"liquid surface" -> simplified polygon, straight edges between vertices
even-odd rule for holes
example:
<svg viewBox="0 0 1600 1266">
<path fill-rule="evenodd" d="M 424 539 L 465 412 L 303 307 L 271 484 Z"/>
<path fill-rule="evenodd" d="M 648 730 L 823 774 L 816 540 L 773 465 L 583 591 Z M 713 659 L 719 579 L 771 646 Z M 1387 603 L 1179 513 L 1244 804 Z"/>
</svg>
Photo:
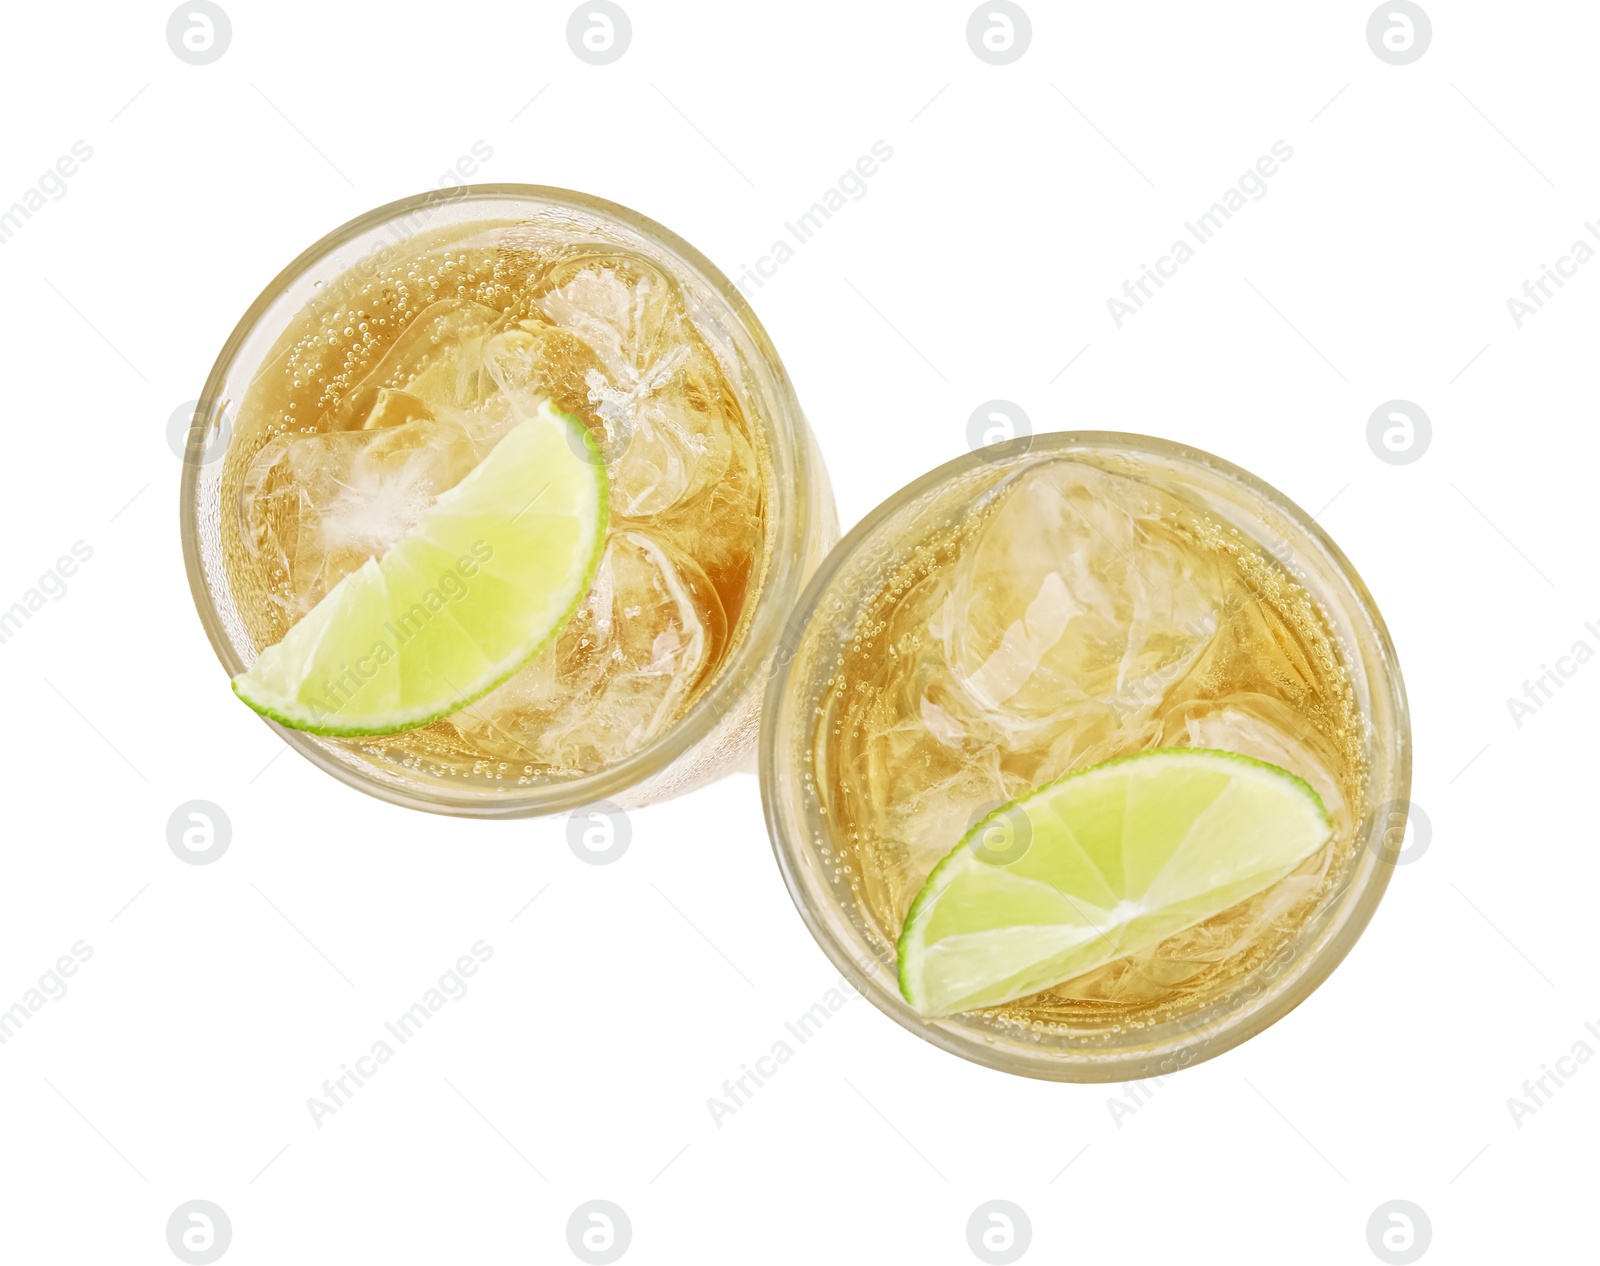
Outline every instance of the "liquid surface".
<svg viewBox="0 0 1600 1266">
<path fill-rule="evenodd" d="M 645 256 L 554 225 L 487 221 L 424 235 L 383 249 L 328 285 L 293 321 L 241 401 L 223 476 L 223 546 L 228 578 L 256 646 L 272 645 L 346 575 L 387 550 L 439 495 L 466 476 L 509 428 L 548 400 L 587 424 L 604 454 L 610 485 L 610 522 L 603 556 L 588 595 L 552 647 L 503 685 L 447 719 L 389 738 L 344 741 L 371 757 L 442 776 L 529 783 L 591 773 L 642 748 L 680 717 L 732 647 L 759 585 L 765 541 L 764 461 L 744 399 L 711 332 L 697 325 L 677 281 Z"/>
<path fill-rule="evenodd" d="M 1305 778 L 1323 799 L 1335 827 L 1332 841 L 1288 877 L 1241 904 L 1154 947 L 985 1014 L 1003 1025 L 1039 1028 L 1150 1022 L 1183 1014 L 1280 952 L 1347 862 L 1367 780 L 1365 729 L 1350 678 L 1325 614 L 1269 551 L 1158 483 L 1082 459 L 1055 456 L 1007 474 L 950 526 L 906 545 L 868 605 L 821 701 L 813 747 L 821 797 L 838 849 L 838 864 L 887 954 L 929 873 L 977 820 L 997 806 L 1068 773 L 1152 747 L 1201 747 L 1236 752 L 1270 762 Z"/>
</svg>

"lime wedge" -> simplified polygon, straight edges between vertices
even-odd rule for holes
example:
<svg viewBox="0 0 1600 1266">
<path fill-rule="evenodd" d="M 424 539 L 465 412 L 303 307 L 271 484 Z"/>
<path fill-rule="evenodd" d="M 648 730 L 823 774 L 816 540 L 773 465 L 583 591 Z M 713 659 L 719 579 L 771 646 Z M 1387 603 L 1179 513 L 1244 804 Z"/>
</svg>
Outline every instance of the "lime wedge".
<svg viewBox="0 0 1600 1266">
<path fill-rule="evenodd" d="M 1146 751 L 1069 775 L 993 811 L 933 870 L 909 911 L 897 946 L 901 994 L 925 1017 L 942 1016 L 1020 999 L 1143 949 L 1230 908 L 1290 873 L 1328 841 L 1333 828 L 1321 800 L 1308 783 L 1279 767 L 1237 754 L 1205 749 L 1171 748 Z"/>
<path fill-rule="evenodd" d="M 514 426 L 461 482 L 438 498 L 380 560 L 371 559 L 341 581 L 232 685 L 249 707 L 291 728 L 329 736 L 385 735 L 414 728 L 454 712 L 510 677 L 551 641 L 585 597 L 602 552 L 608 516 L 608 486 L 603 461 L 586 426 L 546 405 L 538 414 Z"/>
</svg>

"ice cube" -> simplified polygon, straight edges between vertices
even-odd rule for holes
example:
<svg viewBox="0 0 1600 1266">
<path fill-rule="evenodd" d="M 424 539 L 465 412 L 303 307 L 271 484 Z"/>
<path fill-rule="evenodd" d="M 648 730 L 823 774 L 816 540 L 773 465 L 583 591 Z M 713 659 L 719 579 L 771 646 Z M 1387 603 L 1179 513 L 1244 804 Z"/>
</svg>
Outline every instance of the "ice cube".
<svg viewBox="0 0 1600 1266">
<path fill-rule="evenodd" d="M 692 559 L 638 531 L 612 533 L 588 595 L 554 645 L 506 683 L 448 720 L 475 748 L 509 762 L 535 766 L 540 773 L 573 773 L 596 768 L 636 752 L 676 719 L 689 696 L 718 659 L 727 637 L 727 623 L 716 591 Z"/>
<path fill-rule="evenodd" d="M 956 567 L 933 626 L 969 720 L 1020 738 L 1049 726 L 1065 709 L 1080 705 L 1126 719 L 1154 709 L 1170 684 L 1192 669 L 1217 631 L 1226 589 L 1224 578 L 1213 562 L 1206 571 L 1192 568 L 1195 551 L 1174 549 L 1170 536 L 1181 508 L 1170 496 L 1142 482 L 1066 459 L 1035 464 L 1016 477 Z"/>
<path fill-rule="evenodd" d="M 435 302 L 418 314 L 364 378 L 322 420 L 318 433 L 285 435 L 271 440 L 255 457 L 242 483 L 240 507 L 244 539 L 279 581 L 274 594 L 292 621 L 306 612 L 338 581 L 371 558 L 381 557 L 420 517 L 437 496 L 463 479 L 516 419 L 485 366 L 484 348 L 504 320 L 500 311 L 465 299 Z"/>
<path fill-rule="evenodd" d="M 354 430 L 366 425 L 380 388 L 400 389 L 427 408 L 471 409 L 483 403 L 494 387 L 484 365 L 484 345 L 505 318 L 498 310 L 461 298 L 432 303 L 415 317 L 378 362 L 320 424 L 319 430 Z"/>
<path fill-rule="evenodd" d="M 484 353 L 487 370 L 520 418 L 532 417 L 547 398 L 555 408 L 587 421 L 604 447 L 604 432 L 594 426 L 589 405 L 587 375 L 598 371 L 599 361 L 592 349 L 573 333 L 540 319 L 528 319 L 500 332 L 487 341 Z"/>
<path fill-rule="evenodd" d="M 310 610 L 338 581 L 370 559 L 380 557 L 414 524 L 439 495 L 465 477 L 497 441 L 509 421 L 509 411 L 491 401 L 475 411 L 452 410 L 444 417 L 424 417 L 371 429 L 278 437 L 262 448 L 244 477 L 240 507 L 244 540 L 288 583 L 281 588 L 291 621 Z"/>
<path fill-rule="evenodd" d="M 1344 792 L 1332 771 L 1338 764 L 1339 754 L 1331 750 L 1327 739 L 1288 702 L 1255 691 L 1230 693 L 1224 700 L 1194 699 L 1173 708 L 1164 718 L 1161 745 L 1204 747 L 1240 753 L 1291 771 L 1305 779 L 1320 796 L 1331 817 L 1341 829 L 1348 825 L 1349 810 Z"/>
<path fill-rule="evenodd" d="M 546 364 L 559 366 L 563 373 L 583 367 L 584 400 L 577 411 L 602 437 L 612 484 L 612 508 L 622 516 L 647 517 L 685 503 L 722 480 L 732 456 L 729 434 L 743 431 L 739 409 L 726 388 L 717 361 L 690 320 L 676 285 L 652 263 L 624 251 L 582 255 L 555 266 L 541 283 L 535 306 L 548 322 L 575 337 L 588 349 L 592 363 L 569 346 L 540 339 L 537 347 Z"/>
<path fill-rule="evenodd" d="M 360 418 L 359 429 L 370 430 L 400 425 L 413 421 L 430 418 L 432 414 L 427 405 L 419 398 L 407 392 L 386 387 L 362 388 L 352 395 L 350 411 L 352 418 Z"/>
<path fill-rule="evenodd" d="M 608 376 L 619 386 L 633 386 L 645 379 L 662 359 L 701 341 L 688 317 L 674 282 L 651 262 L 625 251 L 580 254 L 553 267 L 541 281 L 536 306 L 551 322 L 578 335 L 597 354 Z"/>
</svg>

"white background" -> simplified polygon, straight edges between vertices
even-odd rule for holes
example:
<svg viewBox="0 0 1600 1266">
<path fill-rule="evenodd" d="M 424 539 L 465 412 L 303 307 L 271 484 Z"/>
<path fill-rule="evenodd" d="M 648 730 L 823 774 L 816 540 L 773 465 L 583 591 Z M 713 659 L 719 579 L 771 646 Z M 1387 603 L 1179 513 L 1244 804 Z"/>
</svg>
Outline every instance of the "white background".
<svg viewBox="0 0 1600 1266">
<path fill-rule="evenodd" d="M 168 1263 L 167 1216 L 194 1197 L 228 1211 L 234 1262 L 568 1262 L 567 1217 L 591 1197 L 620 1204 L 634 1228 L 627 1262 L 970 1261 L 965 1222 L 983 1200 L 1013 1200 L 1034 1228 L 1026 1261 L 1368 1262 L 1367 1217 L 1390 1198 L 1418 1203 L 1434 1227 L 1428 1261 L 1574 1260 L 1591 1254 L 1597 1059 L 1517 1126 L 1506 1101 L 1600 1023 L 1593 760 L 1600 664 L 1589 664 L 1518 728 L 1505 702 L 1600 620 L 1593 563 L 1594 369 L 1600 262 L 1590 263 L 1518 330 L 1505 302 L 1600 217 L 1593 6 L 1431 3 L 1433 44 L 1414 65 L 1388 66 L 1367 47 L 1362 3 L 1100 6 L 1030 2 L 1032 45 L 1014 65 L 989 66 L 968 49 L 964 3 L 689 4 L 630 0 L 632 46 L 612 66 L 587 66 L 566 45 L 567 4 L 226 2 L 233 42 L 213 65 L 188 66 L 168 49 L 166 4 L 17 5 L 6 13 L 0 208 L 83 139 L 94 157 L 0 249 L 6 417 L 2 608 L 80 539 L 94 556 L 0 651 L 8 824 L 0 871 L 0 1007 L 9 1006 L 79 939 L 94 956 L 0 1051 L 0 1254 L 9 1262 Z M 1119 1122 L 1107 1103 L 1121 1088 L 1037 1084 L 959 1062 L 854 1000 L 719 1129 L 705 1104 L 835 981 L 782 889 L 749 775 L 634 814 L 631 850 L 608 867 L 578 860 L 559 820 L 487 824 L 419 815 L 366 799 L 306 765 L 233 698 L 194 613 L 180 556 L 169 414 L 197 394 L 225 334 L 274 272 L 321 234 L 370 207 L 429 187 L 480 139 L 494 149 L 477 178 L 585 189 L 658 218 L 735 275 L 880 139 L 894 157 L 754 298 L 820 437 L 846 527 L 916 474 L 965 451 L 968 414 L 995 396 L 1018 402 L 1038 429 L 1119 428 L 1185 441 L 1243 464 L 1316 513 L 1370 584 L 1400 649 L 1417 745 L 1414 793 L 1434 832 L 1343 966 L 1296 1012 L 1240 1049 L 1165 1082 Z M 494 949 L 470 987 L 319 1129 L 305 1103 L 480 938 Z M 1295 157 L 1140 313 L 1117 329 L 1105 303 L 1280 139 Z M 224 807 L 234 838 L 216 865 L 187 866 L 166 847 L 168 815 L 195 797 Z M 1368 414 L 1395 397 L 1427 410 L 1434 440 L 1419 462 L 1390 466 L 1367 447 Z"/>
</svg>

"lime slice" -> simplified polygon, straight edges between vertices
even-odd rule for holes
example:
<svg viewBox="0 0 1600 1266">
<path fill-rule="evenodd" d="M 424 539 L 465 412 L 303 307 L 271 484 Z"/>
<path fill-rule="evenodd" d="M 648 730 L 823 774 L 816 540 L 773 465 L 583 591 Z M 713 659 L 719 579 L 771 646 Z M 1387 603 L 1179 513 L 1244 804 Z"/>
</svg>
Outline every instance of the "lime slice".
<svg viewBox="0 0 1600 1266">
<path fill-rule="evenodd" d="M 1286 876 L 1327 842 L 1333 830 L 1322 801 L 1305 781 L 1271 764 L 1222 750 L 1155 749 L 1070 774 L 1002 807 L 980 822 L 932 872 L 908 912 L 898 945 L 900 992 L 923 1016 L 942 1016 L 1022 998 L 1143 949 L 1228 909 Z"/>
<path fill-rule="evenodd" d="M 587 427 L 545 405 L 538 414 L 514 426 L 460 483 L 443 493 L 379 561 L 371 559 L 341 581 L 232 685 L 249 707 L 291 728 L 332 736 L 385 735 L 414 728 L 454 712 L 510 677 L 549 643 L 585 597 L 602 552 L 608 515 L 608 486 L 603 462 Z"/>
</svg>

